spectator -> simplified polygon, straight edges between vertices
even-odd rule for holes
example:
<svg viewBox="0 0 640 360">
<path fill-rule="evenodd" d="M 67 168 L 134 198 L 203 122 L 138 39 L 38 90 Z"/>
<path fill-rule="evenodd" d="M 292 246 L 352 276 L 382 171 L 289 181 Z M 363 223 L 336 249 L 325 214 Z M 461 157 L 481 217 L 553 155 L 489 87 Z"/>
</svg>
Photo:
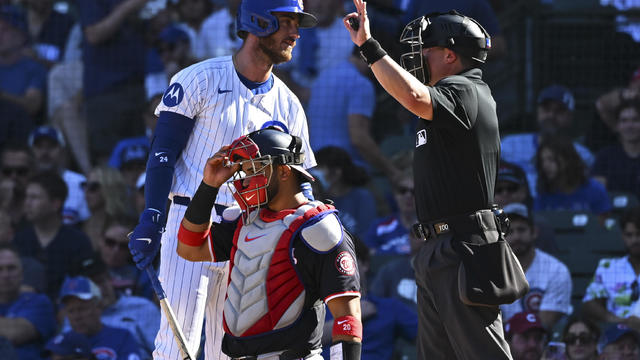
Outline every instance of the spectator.
<svg viewBox="0 0 640 360">
<path fill-rule="evenodd" d="M 526 175 L 523 169 L 516 165 L 502 160 L 499 168 L 496 182 L 494 200 L 496 204 L 503 208 L 509 204 L 514 203 L 522 203 L 530 210 L 533 205 L 533 199 L 530 192 Z M 536 229 L 536 235 L 535 246 L 539 249 L 548 253 L 557 253 L 558 249 L 555 239 L 555 234 L 553 229 L 545 218 L 541 216 L 534 217 L 534 222 Z"/>
<path fill-rule="evenodd" d="M 118 292 L 115 286 L 118 280 L 112 277 L 111 272 L 97 253 L 92 258 L 82 262 L 78 269 L 78 274 L 85 276 L 95 283 L 99 288 L 101 293 L 102 323 L 106 325 L 127 330 L 132 334 L 137 343 L 141 345 L 143 352 L 142 357 L 150 359 L 154 346 L 154 340 L 160 324 L 160 309 L 148 299 Z M 125 241 L 125 246 L 129 243 Z M 69 330 L 67 325 L 65 330 Z"/>
<path fill-rule="evenodd" d="M 359 238 L 354 237 L 354 243 L 360 278 L 361 305 L 363 329 L 363 334 L 361 356 L 361 360 L 391 360 L 396 340 L 402 338 L 414 344 L 417 334 L 417 315 L 414 308 L 408 306 L 396 298 L 382 297 L 369 294 L 367 284 L 367 273 L 369 269 L 370 259 L 369 250 Z M 333 318 L 328 311 L 323 334 L 323 354 L 325 359 L 329 359 L 329 349 L 331 341 Z"/>
<path fill-rule="evenodd" d="M 340 147 L 330 146 L 321 149 L 314 154 L 318 165 L 315 172 L 325 191 L 327 196 L 334 201 L 336 207 L 339 211 L 338 215 L 345 228 L 360 237 L 364 236 L 371 223 L 376 216 L 376 204 L 372 194 L 364 186 L 368 183 L 369 179 L 365 169 L 354 164 L 349 153 Z"/>
<path fill-rule="evenodd" d="M 0 336 L 0 354 L 2 354 L 4 360 L 20 360 L 14 348 L 8 340 L 4 337 Z"/>
<path fill-rule="evenodd" d="M 526 174 L 522 168 L 515 164 L 502 160 L 498 172 L 494 193 L 495 193 L 494 198 L 495 203 L 502 207 L 503 207 L 511 203 L 522 203 L 529 207 L 533 205 L 533 199 L 532 199 Z"/>
<path fill-rule="evenodd" d="M 128 247 L 128 234 L 135 226 L 137 222 L 135 218 L 123 218 L 111 220 L 106 226 L 104 235 L 101 239 L 99 246 L 100 256 L 100 264 L 106 264 L 113 287 L 118 294 L 137 295 L 151 299 L 153 295 L 152 289 L 147 275 L 136 267 L 133 263 Z M 90 274 L 84 274 L 90 277 Z"/>
<path fill-rule="evenodd" d="M 536 156 L 536 166 L 539 174 L 538 185 L 538 194 L 534 200 L 534 209 L 543 211 L 560 210 L 586 211 L 599 215 L 602 220 L 611 209 L 610 199 L 603 185 L 592 178 L 587 177 L 585 165 L 581 160 L 573 145 L 565 139 L 556 137 L 548 139 L 541 143 Z"/>
<path fill-rule="evenodd" d="M 212 1 L 208 0 L 175 0 L 176 8 L 180 22 L 179 26 L 188 34 L 191 44 L 192 56 L 198 60 L 203 60 L 211 57 L 208 50 L 207 37 L 205 34 L 207 29 L 203 26 L 205 21 L 212 13 L 214 9 L 214 5 Z"/>
<path fill-rule="evenodd" d="M 135 207 L 136 209 L 136 213 L 140 213 L 144 210 L 145 206 L 144 192 L 146 177 L 146 172 L 143 172 L 138 178 L 136 182 L 136 188 L 134 196 Z"/>
<path fill-rule="evenodd" d="M 122 175 L 124 183 L 130 190 L 134 190 L 137 179 L 141 173 L 145 172 L 149 149 L 149 145 L 142 143 L 140 144 L 132 144 L 122 149 L 120 153 L 119 165 L 118 167 Z"/>
<path fill-rule="evenodd" d="M 86 182 L 84 175 L 72 171 L 64 167 L 64 158 L 65 142 L 62 134 L 59 130 L 51 126 L 45 125 L 37 128 L 32 131 L 29 137 L 28 142 L 33 154 L 35 163 L 35 167 L 37 171 L 53 171 L 59 174 L 67 184 L 68 194 L 63 206 L 63 222 L 66 224 L 75 224 L 87 220 L 90 215 L 88 207 L 83 193 L 82 184 Z"/>
<path fill-rule="evenodd" d="M 527 312 L 522 312 L 514 315 L 510 320 L 506 322 L 505 329 L 505 335 L 510 347 L 513 360 L 537 360 L 541 359 L 546 341 L 547 332 L 535 313 Z"/>
<path fill-rule="evenodd" d="M 534 244 L 536 236 L 536 229 L 528 208 L 523 203 L 512 203 L 504 207 L 504 211 L 509 217 L 510 225 L 506 238 L 518 259 L 525 273 L 530 289 L 526 295 L 513 303 L 500 306 L 503 318 L 506 321 L 519 312 L 535 312 L 543 326 L 550 330 L 563 316 L 569 315 L 572 311 L 571 302 L 572 281 L 570 273 L 566 265 L 550 255 L 536 248 Z"/>
<path fill-rule="evenodd" d="M 23 3 L 27 11 L 28 27 L 28 31 L 32 40 L 35 59 L 39 61 L 49 68 L 54 64 L 62 60 L 69 35 L 74 24 L 74 20 L 70 15 L 61 13 L 53 9 L 54 0 L 24 0 Z"/>
<path fill-rule="evenodd" d="M 35 359 L 40 359 L 40 353 L 46 339 L 53 335 L 56 325 L 53 305 L 47 296 L 30 292 L 21 292 L 21 287 L 23 280 L 23 271 L 21 261 L 16 249 L 7 244 L 1 244 L 0 249 L 0 337 L 5 337 L 12 343 L 20 359 L 24 360 Z"/>
<path fill-rule="evenodd" d="M 109 161 L 109 166 L 120 169 L 126 184 L 130 189 L 134 188 L 138 177 L 146 168 L 146 158 L 140 158 L 144 154 L 148 154 L 150 146 L 150 141 L 153 135 L 158 119 L 154 114 L 155 108 L 158 104 L 162 96 L 162 92 L 151 97 L 146 106 L 145 111 L 142 116 L 145 126 L 145 136 L 122 139 L 117 143 L 112 152 Z"/>
<path fill-rule="evenodd" d="M 123 178 L 120 172 L 113 168 L 105 166 L 101 166 L 93 169 L 89 174 L 84 189 L 87 203 L 92 215 L 83 225 L 83 230 L 90 238 L 94 248 L 98 248 L 102 240 L 106 226 L 110 219 L 132 216 L 133 204 Z"/>
<path fill-rule="evenodd" d="M 82 276 L 76 277 L 67 277 L 60 291 L 59 299 L 62 306 L 62 314 L 67 317 L 71 328 L 71 332 L 83 335 L 88 337 L 93 352 L 100 360 L 107 354 L 109 359 L 140 360 L 141 349 L 129 331 L 105 325 L 101 320 L 102 312 L 101 305 L 101 293 L 97 285 L 87 278 Z M 69 332 L 64 332 L 65 336 Z"/>
<path fill-rule="evenodd" d="M 69 359 L 80 360 L 94 360 L 96 359 L 91 350 L 91 345 L 89 340 L 86 336 L 72 332 L 68 332 L 56 336 L 49 340 L 45 347 L 46 351 L 45 356 L 51 356 L 51 360 L 65 360 Z"/>
<path fill-rule="evenodd" d="M 34 124 L 43 107 L 47 72 L 46 68 L 24 54 L 26 49 L 29 36 L 24 12 L 12 5 L 2 5 L 0 9 L 0 103 L 8 103 L 17 107 L 28 115 L 30 126 Z"/>
<path fill-rule="evenodd" d="M 599 360 L 637 360 L 639 357 L 640 351 L 637 332 L 622 324 L 616 324 L 608 328 L 603 335 L 600 346 L 602 348 Z"/>
<path fill-rule="evenodd" d="M 398 182 L 393 187 L 393 196 L 396 211 L 392 215 L 385 217 L 376 219 L 368 230 L 365 239 L 367 244 L 375 254 L 399 254 L 406 255 L 411 252 L 411 246 L 409 236 L 410 230 L 417 221 L 416 216 L 414 193 L 414 186 L 413 173 L 410 166 L 396 181 Z"/>
<path fill-rule="evenodd" d="M 401 257 L 390 261 L 380 268 L 377 272 L 370 288 L 370 292 L 375 295 L 381 297 L 396 298 L 415 309 L 417 305 L 417 287 L 413 265 L 414 258 L 424 241 L 419 238 L 411 230 L 409 237 L 411 252 L 410 254 L 411 258 Z"/>
<path fill-rule="evenodd" d="M 94 163 L 100 164 L 107 159 L 110 152 L 120 138 L 141 135 L 143 131 L 143 125 L 139 120 L 145 98 L 143 83 L 146 51 L 141 30 L 141 19 L 136 15 L 148 0 L 117 0 L 111 1 L 77 0 L 79 20 L 84 32 L 83 52 L 83 84 L 85 115 L 88 124 L 89 144 Z"/>
<path fill-rule="evenodd" d="M 195 63 L 196 61 L 193 57 L 189 37 L 186 31 L 178 25 L 170 24 L 163 28 L 154 40 L 155 47 L 148 52 L 148 62 L 158 64 L 153 66 L 148 65 L 145 80 L 145 88 L 148 99 L 159 93 L 163 93 L 168 86 L 170 80 L 178 71 Z"/>
<path fill-rule="evenodd" d="M 564 328 L 562 341 L 566 344 L 566 352 L 567 360 L 597 360 L 598 354 L 597 344 L 600 336 L 600 330 L 598 326 L 587 319 L 581 318 L 574 318 L 569 320 Z"/>
<path fill-rule="evenodd" d="M 623 103 L 619 106 L 614 127 L 618 137 L 618 143 L 604 148 L 597 153 L 595 162 L 592 169 L 592 175 L 606 187 L 608 191 L 628 192 L 633 194 L 640 198 L 640 101 Z"/>
<path fill-rule="evenodd" d="M 205 51 L 202 53 L 194 54 L 199 59 L 203 59 L 231 55 L 237 51 L 242 46 L 242 41 L 237 35 L 235 29 L 235 19 L 240 0 L 226 0 L 224 6 L 217 10 L 204 20 L 201 33 L 202 37 L 202 42 Z M 197 56 L 202 55 L 203 57 Z"/>
<path fill-rule="evenodd" d="M 31 153 L 27 147 L 22 145 L 12 144 L 3 149 L 0 161 L 0 166 L 2 173 L 1 182 L 3 194 L 2 204 L 5 211 L 9 214 L 14 229 L 20 229 L 24 224 L 24 213 L 23 208 L 25 191 L 27 182 L 33 167 L 33 161 Z"/>
<path fill-rule="evenodd" d="M 24 205 L 25 215 L 30 224 L 16 233 L 13 241 L 22 256 L 27 256 L 35 258 L 44 266 L 47 280 L 46 285 L 46 292 L 51 298 L 55 298 L 64 277 L 69 272 L 72 263 L 91 256 L 91 244 L 86 235 L 72 226 L 63 224 L 62 219 L 62 206 L 67 194 L 66 184 L 56 172 L 42 172 L 28 179 Z"/>
<path fill-rule="evenodd" d="M 502 139 L 501 154 L 502 158 L 521 167 L 526 173 L 532 195 L 536 195 L 537 187 L 536 183 L 537 177 L 535 157 L 539 151 L 538 147 L 547 137 L 558 135 L 567 135 L 571 128 L 575 106 L 574 96 L 569 89 L 559 85 L 551 85 L 540 92 L 538 96 L 536 116 L 538 128 L 538 133 L 525 133 L 506 136 Z M 576 150 L 586 165 L 590 167 L 593 163 L 594 157 L 588 149 L 581 145 L 574 142 Z"/>
<path fill-rule="evenodd" d="M 369 67 L 359 57 L 357 47 L 353 47 L 353 54 L 348 58 L 324 70 L 311 85 L 312 91 L 309 103 L 309 130 L 312 149 L 316 151 L 327 146 L 337 146 L 347 151 L 357 165 L 376 168 L 383 173 L 393 182 L 397 181 L 401 171 L 384 155 L 371 135 L 371 120 L 375 107 L 375 91 L 372 82 L 366 77 L 370 75 Z M 347 37 L 342 28 L 341 35 Z M 353 86 L 344 86 L 345 82 Z M 356 87 L 358 91 L 350 91 Z"/>
<path fill-rule="evenodd" d="M 640 274 L 640 209 L 634 209 L 623 214 L 619 222 L 622 230 L 622 238 L 627 250 L 627 255 L 617 258 L 609 258 L 601 259 L 595 272 L 594 278 L 588 287 L 583 302 L 582 309 L 585 315 L 595 322 L 622 323 L 634 329 L 640 329 L 639 293 L 638 278 Z"/>
<path fill-rule="evenodd" d="M 303 104 L 309 100 L 311 91 L 315 88 L 314 81 L 320 79 L 321 73 L 348 60 L 352 53 L 353 45 L 348 36 L 344 31 L 342 20 L 344 13 L 344 1 L 338 0 L 310 0 L 306 2 L 306 10 L 315 15 L 318 20 L 317 27 L 301 30 L 299 43 L 294 50 L 294 54 L 289 76 L 283 76 L 287 83 L 298 96 Z"/>
</svg>

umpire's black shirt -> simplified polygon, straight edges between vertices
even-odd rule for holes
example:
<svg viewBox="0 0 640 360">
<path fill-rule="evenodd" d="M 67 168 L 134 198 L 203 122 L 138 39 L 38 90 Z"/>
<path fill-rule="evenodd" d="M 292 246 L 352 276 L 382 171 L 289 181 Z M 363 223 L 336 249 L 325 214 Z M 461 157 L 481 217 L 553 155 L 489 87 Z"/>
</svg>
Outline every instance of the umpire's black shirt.
<svg viewBox="0 0 640 360">
<path fill-rule="evenodd" d="M 417 128 L 414 161 L 415 196 L 418 221 L 429 222 L 488 208 L 493 201 L 494 187 L 500 152 L 500 143 L 495 101 L 487 84 L 482 81 L 482 70 L 473 68 L 462 72 L 458 75 L 446 77 L 429 89 L 433 106 L 433 121 L 419 119 Z"/>
</svg>

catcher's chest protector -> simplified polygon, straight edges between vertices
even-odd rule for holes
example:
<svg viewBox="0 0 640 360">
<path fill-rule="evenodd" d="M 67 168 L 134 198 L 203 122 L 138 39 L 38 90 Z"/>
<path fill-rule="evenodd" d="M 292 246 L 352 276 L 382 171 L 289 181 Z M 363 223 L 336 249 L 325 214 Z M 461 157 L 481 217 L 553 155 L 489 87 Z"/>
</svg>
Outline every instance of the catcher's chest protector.
<svg viewBox="0 0 640 360">
<path fill-rule="evenodd" d="M 301 206 L 292 213 L 281 218 L 268 221 L 258 218 L 248 225 L 242 227 L 236 232 L 231 257 L 229 284 L 224 307 L 224 326 L 227 333 L 237 337 L 256 335 L 285 327 L 296 321 L 302 312 L 305 299 L 305 289 L 295 269 L 291 245 L 293 237 L 304 223 L 316 216 L 333 209 L 320 202 L 314 201 Z"/>
</svg>

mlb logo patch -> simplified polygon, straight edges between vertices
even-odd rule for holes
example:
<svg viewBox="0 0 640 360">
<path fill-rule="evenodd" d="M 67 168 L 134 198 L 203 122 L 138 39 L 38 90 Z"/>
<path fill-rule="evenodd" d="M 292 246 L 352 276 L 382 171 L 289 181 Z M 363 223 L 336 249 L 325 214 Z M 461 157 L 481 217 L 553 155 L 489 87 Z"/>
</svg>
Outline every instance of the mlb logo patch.
<svg viewBox="0 0 640 360">
<path fill-rule="evenodd" d="M 416 134 L 416 147 L 418 147 L 426 144 L 427 142 L 427 134 L 425 129 L 418 131 Z"/>
</svg>

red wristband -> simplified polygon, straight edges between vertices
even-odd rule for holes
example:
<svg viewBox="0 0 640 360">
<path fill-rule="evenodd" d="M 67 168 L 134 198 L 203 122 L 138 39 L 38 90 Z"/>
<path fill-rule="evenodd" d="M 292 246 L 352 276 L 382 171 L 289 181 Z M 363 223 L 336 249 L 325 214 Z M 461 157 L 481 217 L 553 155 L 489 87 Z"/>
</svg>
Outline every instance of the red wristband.
<svg viewBox="0 0 640 360">
<path fill-rule="evenodd" d="M 334 320 L 332 331 L 332 337 L 339 335 L 353 336 L 362 339 L 362 322 L 355 317 L 350 315 L 346 315 L 338 318 Z"/>
<path fill-rule="evenodd" d="M 202 245 L 208 237 L 211 229 L 208 229 L 204 232 L 194 232 L 187 229 L 181 224 L 178 233 L 178 240 L 183 243 L 189 246 L 198 247 Z"/>
</svg>

